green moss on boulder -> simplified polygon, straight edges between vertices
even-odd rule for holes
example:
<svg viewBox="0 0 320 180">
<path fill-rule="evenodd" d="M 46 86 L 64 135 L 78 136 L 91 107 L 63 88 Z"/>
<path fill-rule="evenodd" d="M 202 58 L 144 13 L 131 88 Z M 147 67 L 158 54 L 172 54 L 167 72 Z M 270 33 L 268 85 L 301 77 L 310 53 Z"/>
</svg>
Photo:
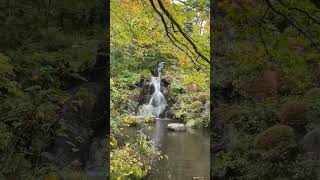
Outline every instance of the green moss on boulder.
<svg viewBox="0 0 320 180">
<path fill-rule="evenodd" d="M 200 101 L 195 101 L 191 104 L 190 108 L 191 106 L 191 109 L 200 109 L 202 106 L 202 102 Z"/>
<path fill-rule="evenodd" d="M 305 96 L 309 98 L 310 97 L 320 97 L 320 88 L 313 88 L 309 90 L 305 93 Z"/>
<path fill-rule="evenodd" d="M 209 95 L 206 93 L 200 93 L 197 98 L 197 100 L 203 103 L 205 103 L 208 99 L 209 101 Z"/>
<path fill-rule="evenodd" d="M 295 139 L 294 131 L 290 126 L 282 125 L 276 125 L 274 126 L 269 128 L 257 135 L 256 139 L 255 140 L 255 145 L 257 149 L 265 150 L 278 149 L 284 149 L 291 145 L 295 143 L 294 137 Z"/>
<path fill-rule="evenodd" d="M 290 126 L 294 128 L 295 129 L 300 130 L 304 128 L 308 121 L 307 118 L 307 104 L 304 103 L 304 102 L 292 101 L 294 102 L 289 102 L 284 105 L 280 111 L 280 120 L 282 124 Z"/>
<path fill-rule="evenodd" d="M 156 121 L 156 116 L 152 115 L 149 115 L 144 117 L 144 122 L 147 123 L 152 123 Z"/>
<path fill-rule="evenodd" d="M 140 120 L 138 117 L 134 116 L 126 116 L 123 118 L 123 122 L 126 126 L 127 125 L 131 127 L 137 126 L 139 124 Z"/>
</svg>

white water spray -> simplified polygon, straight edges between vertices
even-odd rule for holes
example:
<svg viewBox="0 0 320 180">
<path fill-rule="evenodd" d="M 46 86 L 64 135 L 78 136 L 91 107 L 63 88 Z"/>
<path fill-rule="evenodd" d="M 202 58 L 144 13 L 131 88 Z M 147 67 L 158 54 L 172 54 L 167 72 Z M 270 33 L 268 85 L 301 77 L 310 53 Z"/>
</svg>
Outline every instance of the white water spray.
<svg viewBox="0 0 320 180">
<path fill-rule="evenodd" d="M 151 76 L 153 77 L 150 78 L 149 93 L 151 90 L 152 86 L 154 87 L 154 91 L 148 103 L 149 104 L 143 104 L 143 105 L 139 107 L 139 111 L 138 115 L 141 116 L 153 115 L 157 117 L 164 111 L 167 105 L 167 103 L 164 96 L 161 91 L 161 71 L 163 67 L 164 63 L 165 62 L 160 62 L 158 66 L 158 77 Z"/>
</svg>

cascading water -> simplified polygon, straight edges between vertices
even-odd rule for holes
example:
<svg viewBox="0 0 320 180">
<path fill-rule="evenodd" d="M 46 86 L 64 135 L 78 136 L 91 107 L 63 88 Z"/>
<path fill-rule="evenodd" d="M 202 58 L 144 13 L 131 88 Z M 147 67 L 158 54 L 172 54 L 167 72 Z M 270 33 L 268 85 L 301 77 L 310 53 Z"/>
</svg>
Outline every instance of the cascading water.
<svg viewBox="0 0 320 180">
<path fill-rule="evenodd" d="M 149 101 L 148 104 L 144 104 L 139 107 L 139 110 L 138 115 L 141 116 L 153 115 L 157 117 L 164 111 L 167 105 L 166 99 L 165 98 L 161 91 L 161 71 L 163 67 L 164 63 L 165 62 L 160 62 L 157 69 L 158 76 L 157 77 L 153 76 L 150 78 L 149 93 L 153 92 Z"/>
</svg>

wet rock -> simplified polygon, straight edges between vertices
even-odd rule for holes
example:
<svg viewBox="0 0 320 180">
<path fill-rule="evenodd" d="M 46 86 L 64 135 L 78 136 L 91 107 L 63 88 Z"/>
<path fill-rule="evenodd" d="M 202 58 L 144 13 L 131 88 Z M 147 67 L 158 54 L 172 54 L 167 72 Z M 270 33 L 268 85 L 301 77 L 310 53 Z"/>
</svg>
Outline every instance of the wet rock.
<svg viewBox="0 0 320 180">
<path fill-rule="evenodd" d="M 165 117 L 171 119 L 173 119 L 175 117 L 176 111 L 173 109 L 169 109 L 167 112 Z"/>
<path fill-rule="evenodd" d="M 161 80 L 161 84 L 165 87 L 168 87 L 170 85 L 171 79 L 167 77 L 168 78 L 164 78 Z"/>
<path fill-rule="evenodd" d="M 206 112 L 210 112 L 210 101 L 206 102 L 206 104 L 204 106 L 204 108 Z"/>
<path fill-rule="evenodd" d="M 184 124 L 180 123 L 169 123 L 167 127 L 169 130 L 176 131 L 186 131 L 186 126 Z"/>
<path fill-rule="evenodd" d="M 200 120 L 190 120 L 186 123 L 186 127 L 195 128 L 199 127 L 203 127 L 204 126 L 204 122 Z"/>
<path fill-rule="evenodd" d="M 309 153 L 314 153 L 320 155 L 320 127 L 316 128 L 311 131 L 304 136 L 300 143 L 304 152 Z"/>
</svg>

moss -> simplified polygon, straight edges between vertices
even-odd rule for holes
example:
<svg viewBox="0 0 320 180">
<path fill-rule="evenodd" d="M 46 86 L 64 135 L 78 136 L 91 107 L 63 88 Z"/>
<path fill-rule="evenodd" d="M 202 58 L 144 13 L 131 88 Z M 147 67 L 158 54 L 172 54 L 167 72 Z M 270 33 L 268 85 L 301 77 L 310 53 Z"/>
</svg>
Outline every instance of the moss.
<svg viewBox="0 0 320 180">
<path fill-rule="evenodd" d="M 304 128 L 308 121 L 307 118 L 307 104 L 303 103 L 305 102 L 292 101 L 285 104 L 280 111 L 280 119 L 282 124 L 290 126 L 298 130 L 304 129 Z"/>
<path fill-rule="evenodd" d="M 282 149 L 287 147 L 295 142 L 294 138 L 295 138 L 294 132 L 292 128 L 288 126 L 282 125 L 276 125 L 272 127 L 271 127 L 257 135 L 256 139 L 255 140 L 255 145 L 257 149 L 268 150 L 274 149 L 278 149 L 278 148 Z"/>
<path fill-rule="evenodd" d="M 144 117 L 144 122 L 147 123 L 152 123 L 156 121 L 156 116 L 152 115 L 149 115 Z"/>
<path fill-rule="evenodd" d="M 201 103 L 205 103 L 208 99 L 209 101 L 209 95 L 206 93 L 200 93 L 198 97 L 197 96 L 197 100 L 203 102 Z"/>
<path fill-rule="evenodd" d="M 320 97 L 320 88 L 313 88 L 309 90 L 305 93 L 305 95 L 307 98 L 314 97 Z"/>
<path fill-rule="evenodd" d="M 190 108 L 191 106 L 191 109 L 200 109 L 202 106 L 202 102 L 200 101 L 195 101 L 191 104 Z"/>
<path fill-rule="evenodd" d="M 137 117 L 131 116 L 125 116 L 123 119 L 123 123 L 131 127 L 137 126 L 139 122 L 139 119 Z"/>
<path fill-rule="evenodd" d="M 95 103 L 96 99 L 96 97 L 90 92 L 83 88 L 80 88 L 75 95 L 76 99 L 79 101 L 79 105 L 81 106 L 85 103 L 87 104 L 91 104 L 91 105 Z"/>
</svg>

